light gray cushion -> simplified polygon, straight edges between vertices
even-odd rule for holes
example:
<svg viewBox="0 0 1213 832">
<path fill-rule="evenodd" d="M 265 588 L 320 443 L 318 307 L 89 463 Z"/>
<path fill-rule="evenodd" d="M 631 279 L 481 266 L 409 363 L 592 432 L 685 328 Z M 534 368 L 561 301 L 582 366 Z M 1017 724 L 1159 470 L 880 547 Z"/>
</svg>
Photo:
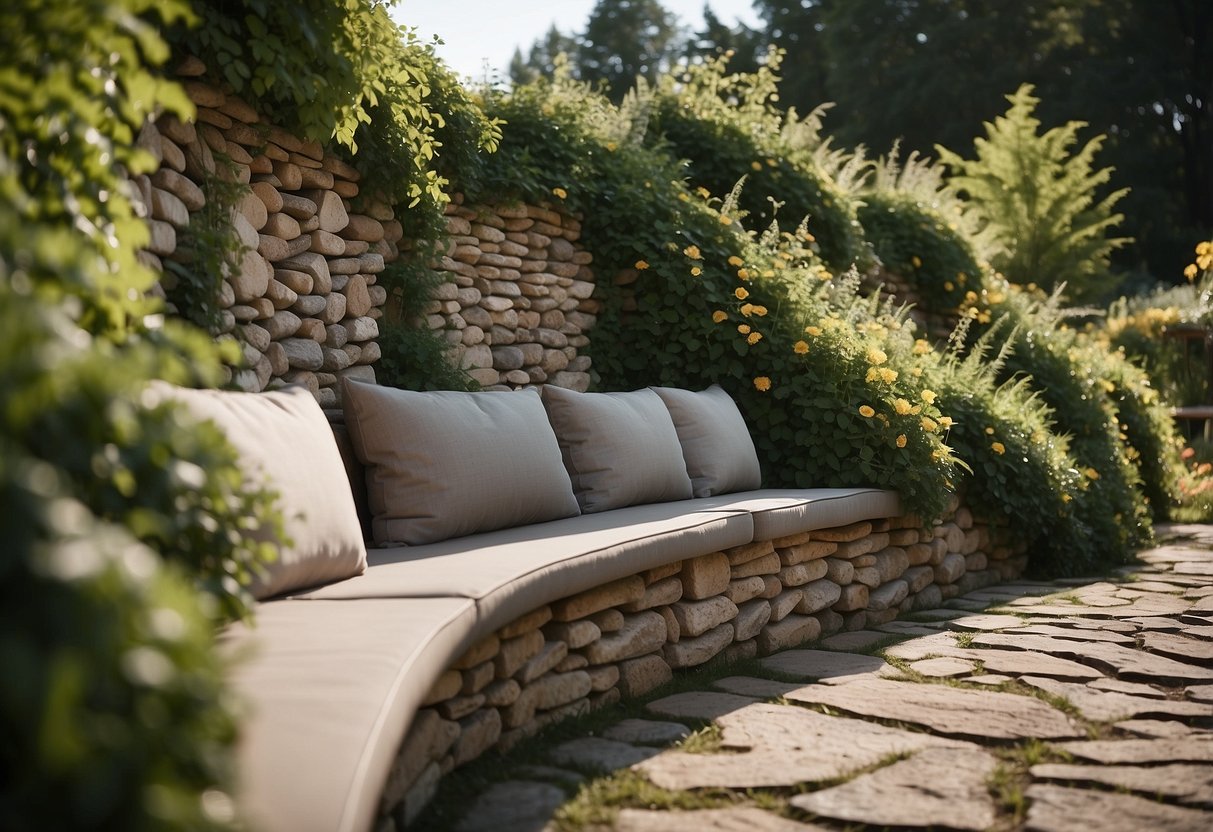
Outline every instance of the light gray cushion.
<svg viewBox="0 0 1213 832">
<path fill-rule="evenodd" d="M 768 489 L 696 499 L 687 505 L 687 511 L 748 511 L 754 519 L 754 540 L 770 540 L 815 530 L 845 526 L 856 522 L 901 516 L 902 512 L 899 494 L 895 491 L 873 488 L 810 488 L 806 489 Z"/>
<path fill-rule="evenodd" d="M 367 467 L 367 487 L 374 539 L 380 543 L 424 544 L 483 531 L 547 521 L 580 513 L 561 459 L 560 451 L 537 392 L 412 392 L 346 380 L 343 399 L 347 426 L 357 455 Z"/>
<path fill-rule="evenodd" d="M 321 602 L 277 601 L 259 605 L 254 625 L 232 625 L 219 637 L 222 655 L 231 660 L 230 683 L 248 713 L 242 713 L 236 761 L 241 775 L 235 798 L 243 821 L 262 832 L 364 832 L 373 828 L 379 801 L 413 716 L 439 675 L 476 639 L 474 602 L 461 598 L 407 599 Z"/>
<path fill-rule="evenodd" d="M 548 386 L 543 391 L 543 399 L 582 512 L 593 513 L 637 504 L 689 499 L 692 492 L 677 434 L 668 411 L 658 396 L 649 389 L 623 393 L 584 393 Z"/>
<path fill-rule="evenodd" d="M 262 599 L 295 589 L 310 587 L 361 574 L 366 569 L 366 551 L 345 468 L 327 420 L 313 396 L 301 386 L 268 393 L 247 393 L 211 390 L 191 390 L 158 383 L 149 386 L 148 404 L 168 399 L 180 403 L 194 418 L 214 421 L 239 453 L 241 465 L 250 482 L 276 491 L 289 547 L 262 529 L 258 538 L 276 543 L 279 558 L 251 586 L 255 598 Z"/>
<path fill-rule="evenodd" d="M 698 392 L 674 388 L 655 387 L 651 388 L 664 402 L 670 413 L 681 445 L 687 471 L 692 481 L 693 493 L 696 498 L 756 489 L 761 486 L 761 471 L 754 445 L 746 424 L 733 399 L 717 384 Z"/>
</svg>

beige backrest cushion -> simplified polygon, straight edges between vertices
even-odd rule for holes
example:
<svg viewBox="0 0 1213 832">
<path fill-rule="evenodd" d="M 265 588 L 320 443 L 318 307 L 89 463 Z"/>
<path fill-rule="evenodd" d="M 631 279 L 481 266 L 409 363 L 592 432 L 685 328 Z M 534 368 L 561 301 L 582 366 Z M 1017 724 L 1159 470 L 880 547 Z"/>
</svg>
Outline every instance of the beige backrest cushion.
<svg viewBox="0 0 1213 832">
<path fill-rule="evenodd" d="M 761 471 L 753 442 L 745 422 L 732 398 L 717 384 L 698 392 L 674 388 L 651 388 L 664 402 L 673 420 L 696 498 L 756 489 L 761 486 Z"/>
<path fill-rule="evenodd" d="M 347 475 L 330 426 L 315 398 L 302 386 L 274 392 L 256 393 L 186 389 L 156 382 L 150 389 L 150 402 L 167 399 L 180 403 L 197 420 L 211 420 L 221 429 L 239 454 L 240 464 L 250 483 L 276 491 L 289 546 L 263 530 L 258 537 L 275 543 L 279 552 L 277 560 L 255 581 L 251 591 L 259 600 L 297 589 L 312 587 L 362 574 L 366 568 L 366 550 Z"/>
<path fill-rule="evenodd" d="M 580 513 L 556 441 L 538 394 L 532 390 L 513 392 L 413 392 L 346 380 L 343 397 L 346 422 L 356 452 L 367 468 L 367 488 L 374 540 L 379 543 L 425 544 L 479 532 L 546 521 Z"/>
<path fill-rule="evenodd" d="M 649 390 L 620 393 L 584 393 L 548 386 L 543 390 L 543 400 L 582 511 L 590 513 L 638 504 L 689 499 L 692 493 L 677 434 L 668 411 L 658 396 Z"/>
</svg>

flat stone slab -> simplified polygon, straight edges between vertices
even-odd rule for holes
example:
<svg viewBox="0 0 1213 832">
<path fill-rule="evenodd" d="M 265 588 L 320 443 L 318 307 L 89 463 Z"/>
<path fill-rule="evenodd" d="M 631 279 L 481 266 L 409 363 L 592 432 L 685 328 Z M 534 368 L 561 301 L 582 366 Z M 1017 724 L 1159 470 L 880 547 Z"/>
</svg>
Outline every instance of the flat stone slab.
<svg viewBox="0 0 1213 832">
<path fill-rule="evenodd" d="M 830 650 L 841 651 L 863 651 L 890 639 L 890 634 L 871 630 L 856 630 L 851 632 L 838 633 L 825 639 L 821 642 L 822 646 Z"/>
<path fill-rule="evenodd" d="M 798 649 L 785 651 L 762 659 L 759 663 L 765 670 L 803 679 L 813 679 L 826 683 L 838 683 L 881 674 L 896 673 L 895 669 L 880 657 L 820 650 Z"/>
<path fill-rule="evenodd" d="M 981 661 L 986 671 L 1016 676 L 1028 674 L 1070 680 L 1085 681 L 1100 678 L 1104 675 L 1099 671 L 1074 661 L 1040 653 L 1032 653 L 1015 650 L 976 649 L 958 647 L 954 634 L 944 633 L 911 640 L 886 649 L 886 655 L 912 662 L 935 656 L 940 656 Z"/>
<path fill-rule="evenodd" d="M 1160 796 L 1193 807 L 1213 807 L 1213 766 L 1175 763 L 1167 765 L 1145 767 L 1131 766 L 1105 766 L 1053 764 L 1031 766 L 1030 775 L 1035 779 L 1102 785 L 1151 797 Z"/>
<path fill-rule="evenodd" d="M 948 621 L 946 626 L 951 630 L 964 631 L 993 631 L 1022 626 L 1024 622 L 1019 616 L 1002 614 L 984 614 L 982 615 L 966 615 Z"/>
<path fill-rule="evenodd" d="M 1082 735 L 1082 731 L 1064 714 L 1036 698 L 1000 692 L 965 689 L 937 684 L 923 684 L 873 679 L 862 679 L 842 685 L 811 685 L 786 694 L 788 700 L 830 706 L 861 716 L 902 721 L 923 726 L 946 736 L 987 739 L 1068 738 Z"/>
<path fill-rule="evenodd" d="M 657 749 L 640 747 L 616 740 L 597 737 L 581 737 L 558 744 L 548 752 L 548 757 L 558 765 L 594 771 L 605 772 L 628 768 L 634 764 L 660 753 Z"/>
<path fill-rule="evenodd" d="M 1135 629 L 1131 625 L 1128 629 L 1130 634 L 1102 630 L 1070 628 L 1048 624 L 1031 624 L 1010 629 L 1004 630 L 1005 634 L 1043 635 L 1072 640 L 1094 642 L 1107 642 L 1132 647 L 1136 645 L 1136 640 L 1131 634 Z"/>
<path fill-rule="evenodd" d="M 1092 689 L 1110 691 L 1149 698 L 1167 699 L 1166 693 L 1146 684 L 1126 681 L 1112 678 L 1106 678 L 1093 681 L 1089 685 Z"/>
<path fill-rule="evenodd" d="M 1053 626 L 1066 629 L 1091 631 L 1103 633 L 1108 632 L 1131 636 L 1136 633 L 1138 628 L 1130 621 L 1126 621 L 1107 619 L 1096 620 L 1083 618 L 1066 618 L 1045 617 L 1031 619 L 1031 624 Z"/>
<path fill-rule="evenodd" d="M 1028 788 L 1026 794 L 1030 802 L 1025 828 L 1031 832 L 1071 832 L 1078 829 L 1090 829 L 1102 832 L 1197 832 L 1213 827 L 1213 815 L 1188 808 L 1176 807 L 1139 797 L 1111 792 L 1067 788 L 1048 784 L 1037 784 Z"/>
<path fill-rule="evenodd" d="M 698 810 L 677 812 L 624 809 L 619 812 L 614 828 L 618 832 L 827 832 L 822 827 L 796 822 L 752 807 Z"/>
<path fill-rule="evenodd" d="M 638 719 L 624 719 L 603 731 L 603 738 L 610 740 L 643 745 L 662 746 L 679 742 L 690 735 L 690 731 L 685 725 L 675 722 Z"/>
<path fill-rule="evenodd" d="M 1144 648 L 1152 652 L 1184 662 L 1198 664 L 1208 667 L 1213 665 L 1213 643 L 1170 633 L 1149 632 L 1142 635 Z"/>
<path fill-rule="evenodd" d="M 1193 733 L 1181 737 L 1149 739 L 1108 740 L 1063 743 L 1056 746 L 1061 750 L 1069 753 L 1077 758 L 1105 764 L 1148 764 L 1182 762 L 1205 763 L 1213 762 L 1213 733 Z"/>
<path fill-rule="evenodd" d="M 1181 737 L 1202 732 L 1181 722 L 1166 720 L 1136 719 L 1138 720 L 1126 720 L 1115 723 L 1113 727 L 1142 737 L 1153 738 L 1168 738 Z"/>
<path fill-rule="evenodd" d="M 1198 685 L 1194 686 L 1189 686 L 1185 688 L 1185 693 L 1189 698 L 1199 702 L 1213 703 L 1213 685 Z"/>
<path fill-rule="evenodd" d="M 499 832 L 503 829 L 522 830 L 537 832 L 545 827 L 556 811 L 568 798 L 563 790 L 552 784 L 529 781 L 508 781 L 493 785 L 477 797 L 466 815 L 454 828 L 459 832 Z"/>
<path fill-rule="evenodd" d="M 752 697 L 709 691 L 695 691 L 676 694 L 652 701 L 646 705 L 646 710 L 657 715 L 671 717 L 676 719 L 683 718 L 710 721 L 758 702 Z"/>
<path fill-rule="evenodd" d="M 939 657 L 935 658 L 920 660 L 909 665 L 910 669 L 924 676 L 940 678 L 966 676 L 972 674 L 976 667 L 977 662 L 953 657 Z"/>
<path fill-rule="evenodd" d="M 997 760 L 985 751 L 961 749 L 928 749 L 919 752 L 912 757 L 858 777 L 842 785 L 794 797 L 789 801 L 792 806 L 807 812 L 841 821 L 879 826 L 916 827 L 941 827 L 978 832 L 992 825 L 995 819 L 995 807 L 986 782 L 996 766 Z"/>
<path fill-rule="evenodd" d="M 829 716 L 801 707 L 756 702 L 718 716 L 713 720 L 722 729 L 721 751 L 734 753 L 694 754 L 670 749 L 634 767 L 658 786 L 670 789 L 718 788 L 748 788 L 790 786 L 838 778 L 880 762 L 891 754 L 901 754 L 934 747 L 969 748 L 968 744 L 843 717 Z M 847 686 L 825 687 L 830 690 L 842 690 Z"/>
<path fill-rule="evenodd" d="M 879 626 L 876 630 L 894 635 L 928 635 L 940 631 L 940 626 L 925 622 L 895 620 Z"/>
<path fill-rule="evenodd" d="M 963 682 L 994 687 L 1013 681 L 1012 677 L 1000 674 L 984 674 L 980 675 L 970 676 L 959 679 Z"/>
<path fill-rule="evenodd" d="M 1024 676 L 1020 681 L 1051 694 L 1062 697 L 1076 707 L 1085 718 L 1099 722 L 1107 722 L 1146 717 L 1202 717 L 1213 716 L 1213 708 L 1199 703 L 1135 696 L 1118 692 L 1093 689 L 1087 686 L 1038 677 Z"/>
<path fill-rule="evenodd" d="M 796 683 L 790 683 L 754 677 L 733 676 L 719 679 L 712 682 L 712 686 L 725 692 L 758 699 L 773 699 L 781 697 L 803 685 Z"/>
<path fill-rule="evenodd" d="M 1077 643 L 1069 640 L 1043 636 L 993 633 L 975 636 L 974 645 L 981 646 L 1028 650 L 1070 659 L 1115 673 L 1119 677 L 1166 684 L 1176 684 L 1213 680 L 1213 668 L 1203 668 L 1146 652 L 1113 644 L 1090 642 Z"/>
</svg>

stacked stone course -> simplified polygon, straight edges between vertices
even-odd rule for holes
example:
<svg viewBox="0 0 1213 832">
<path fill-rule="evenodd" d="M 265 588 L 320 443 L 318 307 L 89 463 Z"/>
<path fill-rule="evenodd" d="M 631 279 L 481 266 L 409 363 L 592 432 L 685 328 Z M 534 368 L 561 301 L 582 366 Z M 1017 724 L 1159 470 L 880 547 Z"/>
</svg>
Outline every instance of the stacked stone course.
<svg viewBox="0 0 1213 832">
<path fill-rule="evenodd" d="M 425 310 L 427 326 L 440 331 L 452 346 L 455 361 L 486 389 L 515 389 L 545 383 L 585 392 L 590 383 L 590 358 L 578 352 L 589 344 L 588 335 L 600 310 L 600 302 L 591 297 L 595 288 L 590 255 L 576 244 L 580 236 L 581 222 L 544 206 L 518 204 L 466 205 L 458 194 L 447 209 L 448 250 L 436 266 L 448 279 L 436 289 L 434 299 Z"/>
<path fill-rule="evenodd" d="M 1026 565 L 1024 552 L 1003 543 L 1007 527 L 975 521 L 969 509 L 954 504 L 944 521 L 926 530 L 914 515 L 871 521 L 749 544 L 652 569 L 546 605 L 523 616 L 471 647 L 443 674 L 424 701 L 403 744 L 381 802 L 381 831 L 409 825 L 426 805 L 443 775 L 493 748 L 504 751 L 553 722 L 646 693 L 670 680 L 674 671 L 698 666 L 718 656 L 741 660 L 799 645 L 840 631 L 879 626 L 913 610 L 933 608 L 963 592 L 1017 577 Z"/>
</svg>

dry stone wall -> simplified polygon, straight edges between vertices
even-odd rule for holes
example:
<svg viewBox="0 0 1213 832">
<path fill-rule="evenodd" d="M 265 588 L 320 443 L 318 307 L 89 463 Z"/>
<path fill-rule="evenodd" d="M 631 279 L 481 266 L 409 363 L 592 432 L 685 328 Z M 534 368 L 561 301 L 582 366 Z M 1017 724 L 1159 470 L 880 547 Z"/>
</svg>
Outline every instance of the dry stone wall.
<svg viewBox="0 0 1213 832">
<path fill-rule="evenodd" d="M 719 655 L 741 660 L 799 645 L 839 631 L 878 626 L 914 610 L 935 608 L 948 598 L 1022 574 L 1027 561 L 1022 549 L 1008 544 L 1009 528 L 976 521 L 966 507 L 953 507 L 945 521 L 925 530 L 914 515 L 878 520 L 757 542 L 648 570 L 535 609 L 469 648 L 437 681 L 413 721 L 382 797 L 380 831 L 408 826 L 430 800 L 442 775 L 494 748 L 505 750 L 551 723 L 648 692 L 671 679 L 674 671 L 700 665 Z"/>
<path fill-rule="evenodd" d="M 544 206 L 518 204 L 470 205 L 457 195 L 447 209 L 448 250 L 436 266 L 445 278 L 426 310 L 426 324 L 444 336 L 453 347 L 455 361 L 486 389 L 515 389 L 545 383 L 585 392 L 590 384 L 590 358 L 581 352 L 589 344 L 589 335 L 601 306 L 593 297 L 594 285 L 590 254 L 577 245 L 581 228 L 580 221 Z"/>
<path fill-rule="evenodd" d="M 207 68 L 192 58 L 178 67 L 185 90 L 198 109 L 195 121 L 186 123 L 167 115 L 145 126 L 137 142 L 161 163 L 155 174 L 134 177 L 151 233 L 151 242 L 142 257 L 171 283 L 176 277 L 164 261 L 187 261 L 190 255 L 177 242 L 207 204 L 207 182 L 216 177 L 249 186 L 230 221 L 245 252 L 221 285 L 219 337 L 239 337 L 248 369 L 235 372 L 237 386 L 255 392 L 291 383 L 306 385 L 324 406 L 338 405 L 340 376 L 375 381 L 373 366 L 381 351 L 376 340 L 387 294 L 376 278 L 396 257 L 403 230 L 389 206 L 373 199 L 360 200 L 361 213 L 351 210 L 361 188 L 359 172 L 314 142 L 306 142 L 268 123 L 247 103 L 201 80 Z"/>
</svg>

